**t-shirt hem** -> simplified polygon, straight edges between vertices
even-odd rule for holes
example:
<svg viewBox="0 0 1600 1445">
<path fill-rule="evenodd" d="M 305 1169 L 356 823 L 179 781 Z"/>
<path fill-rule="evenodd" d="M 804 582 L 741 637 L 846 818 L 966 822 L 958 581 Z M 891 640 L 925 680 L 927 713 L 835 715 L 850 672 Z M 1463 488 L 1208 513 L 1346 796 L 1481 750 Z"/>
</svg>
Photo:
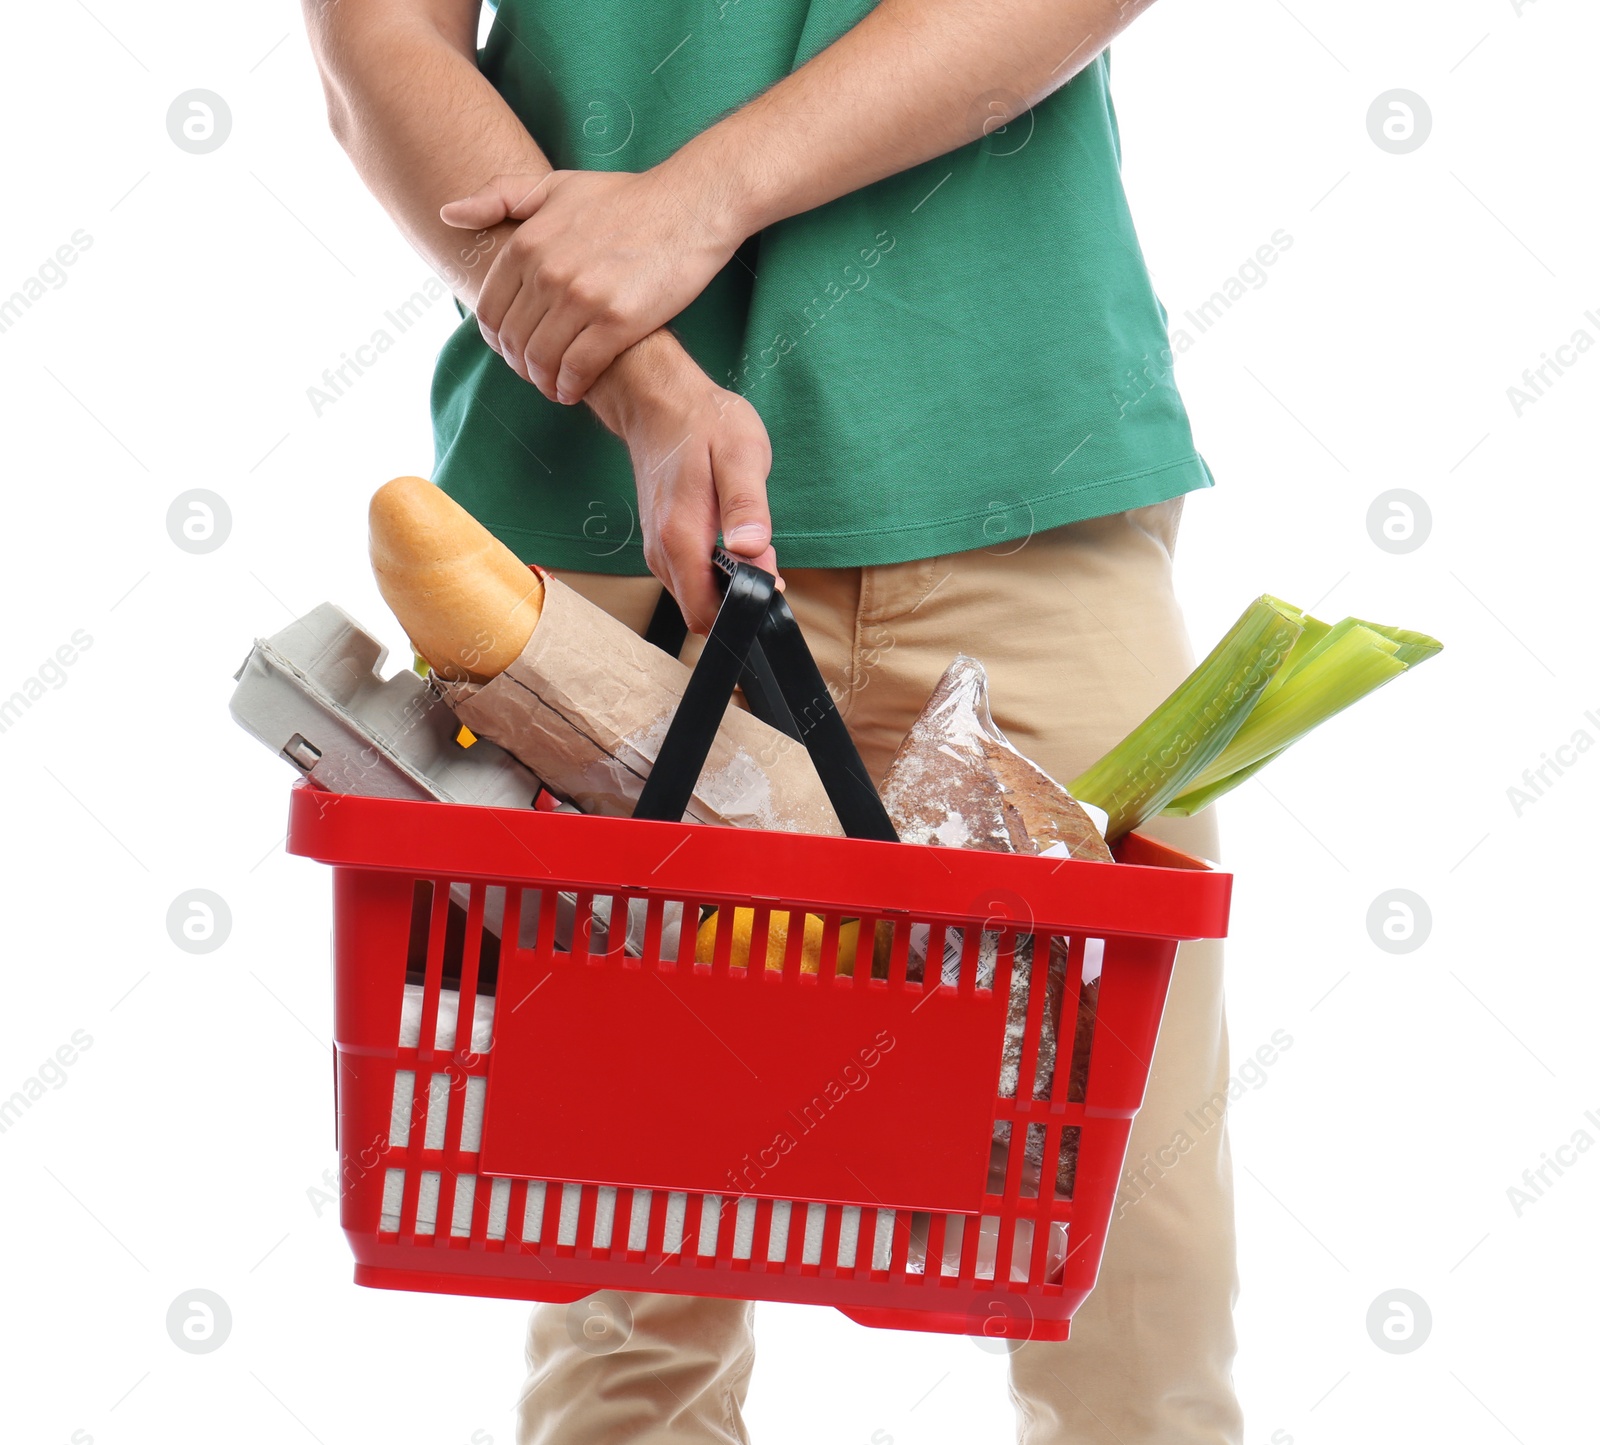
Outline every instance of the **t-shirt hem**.
<svg viewBox="0 0 1600 1445">
<path fill-rule="evenodd" d="M 774 545 L 784 568 L 835 568 L 886 565 L 982 548 L 1052 528 L 1149 505 L 1215 484 L 1204 458 L 1197 451 L 1180 460 L 1069 487 L 1042 497 L 1022 499 L 1006 508 L 991 507 L 953 517 L 852 531 L 781 531 L 774 535 Z M 628 545 L 597 554 L 590 539 L 484 519 L 485 525 L 528 562 L 563 570 L 622 576 L 649 576 L 640 545 Z M 1020 520 L 1025 525 L 1013 531 L 1008 524 Z"/>
</svg>

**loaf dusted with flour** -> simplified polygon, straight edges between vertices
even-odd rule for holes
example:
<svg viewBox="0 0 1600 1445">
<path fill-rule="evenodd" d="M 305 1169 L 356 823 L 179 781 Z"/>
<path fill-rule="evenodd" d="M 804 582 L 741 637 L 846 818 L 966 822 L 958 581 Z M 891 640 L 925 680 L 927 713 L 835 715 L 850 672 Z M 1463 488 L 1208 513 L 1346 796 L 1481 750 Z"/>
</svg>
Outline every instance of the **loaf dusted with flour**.
<svg viewBox="0 0 1600 1445">
<path fill-rule="evenodd" d="M 977 659 L 960 652 L 947 668 L 894 756 L 879 791 L 902 841 L 1033 854 L 1061 842 L 1072 858 L 1112 861 L 1110 850 L 1091 818 L 1062 785 L 1015 748 L 991 719 L 985 668 Z"/>
</svg>

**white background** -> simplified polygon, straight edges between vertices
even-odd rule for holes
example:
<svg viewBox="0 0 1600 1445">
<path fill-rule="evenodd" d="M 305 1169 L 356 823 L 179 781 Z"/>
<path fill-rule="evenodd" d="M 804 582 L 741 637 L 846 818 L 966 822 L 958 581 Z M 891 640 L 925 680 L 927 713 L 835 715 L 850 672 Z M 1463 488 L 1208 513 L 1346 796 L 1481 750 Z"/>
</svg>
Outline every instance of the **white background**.
<svg viewBox="0 0 1600 1445">
<path fill-rule="evenodd" d="M 1293 246 L 1181 359 L 1178 375 L 1218 488 L 1190 499 L 1178 561 L 1195 641 L 1207 646 L 1256 592 L 1426 630 L 1447 641 L 1443 656 L 1307 743 L 1225 806 L 1225 851 L 1238 876 L 1230 961 L 1229 1021 L 1239 1060 L 1281 1028 L 1294 1043 L 1234 1107 L 1242 1281 L 1238 1372 L 1251 1441 L 1568 1441 L 1590 1430 L 1600 1150 L 1586 1151 L 1519 1213 L 1506 1192 L 1579 1130 L 1598 1141 L 1591 821 L 1600 757 L 1588 751 L 1519 815 L 1506 790 L 1579 730 L 1600 739 L 1590 565 L 1596 521 L 1593 413 L 1600 355 L 1587 353 L 1519 417 L 1506 391 L 1581 326 L 1600 340 L 1592 96 L 1600 23 L 1578 0 L 1246 0 L 1234 6 L 1157 5 L 1113 52 L 1128 183 L 1156 282 L 1177 324 L 1282 227 Z M 227 719 L 230 679 L 253 638 L 330 598 L 402 644 L 366 573 L 363 510 L 376 483 L 432 465 L 425 396 L 433 355 L 455 316 L 443 302 L 320 418 L 306 392 L 426 277 L 326 132 L 319 90 L 295 6 L 95 1 L 10 8 L 0 112 L 8 138 L 0 297 L 20 285 L 81 227 L 93 244 L 0 339 L 8 510 L 0 695 L 21 687 L 80 628 L 93 644 L 0 740 L 7 792 L 7 994 L 0 1012 L 0 1097 L 19 1087 L 79 1029 L 94 1041 L 0 1142 L 7 1440 L 66 1441 L 510 1441 L 525 1306 L 356 1289 L 334 1209 L 313 1205 L 332 1153 L 327 874 L 281 851 L 290 771 Z M 962 1338 L 866 1331 L 828 1310 L 762 1305 L 749 1419 L 761 1442 L 1009 1439 L 1003 1359 Z M 192 887 L 225 897 L 233 932 L 218 952 L 193 957 L 168 941 L 167 906 Z M 168 1304 L 197 1286 L 223 1296 L 234 1321 L 223 1349 L 190 1356 L 167 1338 Z M 226 498 L 233 530 L 218 551 L 191 556 L 168 540 L 168 505 L 196 486 Z M 214 153 L 189 155 L 167 137 L 168 105 L 194 87 L 225 97 L 233 130 Z M 1367 934 L 1368 905 L 1394 887 L 1427 900 L 1432 934 L 1403 957 L 1380 951 Z M 1427 1300 L 1432 1334 L 1414 1353 L 1386 1354 L 1368 1338 L 1368 1306 L 1397 1287 Z M 1368 106 L 1395 87 L 1425 98 L 1433 129 L 1420 149 L 1391 155 L 1368 136 Z M 1395 556 L 1368 536 L 1369 505 L 1396 486 L 1426 498 L 1432 530 L 1416 550 Z"/>
</svg>

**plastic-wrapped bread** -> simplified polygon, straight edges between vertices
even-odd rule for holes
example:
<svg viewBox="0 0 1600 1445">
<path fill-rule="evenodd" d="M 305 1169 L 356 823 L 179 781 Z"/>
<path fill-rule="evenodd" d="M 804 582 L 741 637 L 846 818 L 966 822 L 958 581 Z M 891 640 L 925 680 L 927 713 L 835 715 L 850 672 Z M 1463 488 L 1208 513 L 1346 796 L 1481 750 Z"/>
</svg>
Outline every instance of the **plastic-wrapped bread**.
<svg viewBox="0 0 1600 1445">
<path fill-rule="evenodd" d="M 1035 854 L 1060 842 L 1072 858 L 1111 861 L 1113 857 L 1094 821 L 1063 786 L 1014 747 L 994 723 L 990 711 L 985 668 L 976 658 L 958 653 L 941 678 L 893 758 L 879 791 L 902 841 Z"/>
<path fill-rule="evenodd" d="M 902 841 L 1032 854 L 1063 850 L 1071 858 L 1110 862 L 1113 858 L 1096 822 L 1063 786 L 1014 747 L 991 718 L 985 669 L 977 659 L 962 653 L 947 668 L 896 753 L 879 790 Z M 1069 1066 L 1067 1098 L 1082 1100 L 1098 990 L 1098 976 L 1081 984 L 1070 1058 L 1059 1059 L 1057 1020 L 1066 994 L 1068 950 L 1064 939 L 1051 938 L 1042 969 L 1035 968 L 1035 936 L 1023 932 L 1015 937 L 999 1085 L 1002 1097 L 1051 1097 L 1055 1068 Z M 1064 1137 L 1058 1159 L 1048 1168 L 1037 1131 L 1022 1130 L 1010 1141 L 997 1123 L 991 1152 L 992 1170 L 1004 1180 L 1009 1146 L 1024 1149 L 1024 1186 L 1037 1191 L 1041 1178 L 1050 1178 L 1059 1196 L 1071 1196 L 1076 1164 L 1076 1135 Z M 1045 989 L 1035 1077 L 1019 1078 L 1031 988 Z M 963 945 L 961 929 L 949 928 L 938 968 L 943 983 L 958 984 Z M 980 935 L 976 984 L 993 988 L 998 957 L 996 935 L 987 929 Z M 926 968 L 927 931 L 913 926 L 907 977 L 920 980 Z M 1058 1263 L 1065 1235 L 1054 1223 L 1046 1259 Z M 1010 1277 L 1027 1278 L 1025 1245 Z M 994 1240 L 979 1243 L 992 1261 Z M 926 1227 L 926 1216 L 917 1215 L 912 1230 Z"/>
<path fill-rule="evenodd" d="M 501 746 L 529 767 L 552 793 L 588 813 L 630 816 L 690 676 L 690 669 L 542 569 L 527 567 L 467 512 L 427 480 L 399 477 L 378 490 L 369 509 L 371 558 L 381 593 L 430 667 L 447 702 L 472 732 Z M 736 705 L 728 707 L 684 816 L 686 821 L 839 835 L 843 832 L 806 748 Z"/>
</svg>

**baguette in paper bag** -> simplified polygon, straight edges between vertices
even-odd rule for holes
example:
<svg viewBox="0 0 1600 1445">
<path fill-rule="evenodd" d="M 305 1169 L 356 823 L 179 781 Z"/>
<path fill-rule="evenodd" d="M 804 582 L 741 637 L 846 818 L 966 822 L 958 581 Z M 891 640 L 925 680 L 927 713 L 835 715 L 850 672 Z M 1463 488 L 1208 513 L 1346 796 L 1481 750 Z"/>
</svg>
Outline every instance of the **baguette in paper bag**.
<svg viewBox="0 0 1600 1445">
<path fill-rule="evenodd" d="M 504 748 L 531 769 L 551 792 L 587 813 L 630 816 L 690 676 L 691 670 L 544 570 L 526 567 L 474 518 L 430 482 L 407 476 L 380 487 L 368 512 L 372 561 L 380 591 L 432 670 L 445 699 L 470 730 Z M 737 706 L 728 707 L 684 816 L 685 821 L 839 835 L 843 831 L 806 748 Z"/>
</svg>

